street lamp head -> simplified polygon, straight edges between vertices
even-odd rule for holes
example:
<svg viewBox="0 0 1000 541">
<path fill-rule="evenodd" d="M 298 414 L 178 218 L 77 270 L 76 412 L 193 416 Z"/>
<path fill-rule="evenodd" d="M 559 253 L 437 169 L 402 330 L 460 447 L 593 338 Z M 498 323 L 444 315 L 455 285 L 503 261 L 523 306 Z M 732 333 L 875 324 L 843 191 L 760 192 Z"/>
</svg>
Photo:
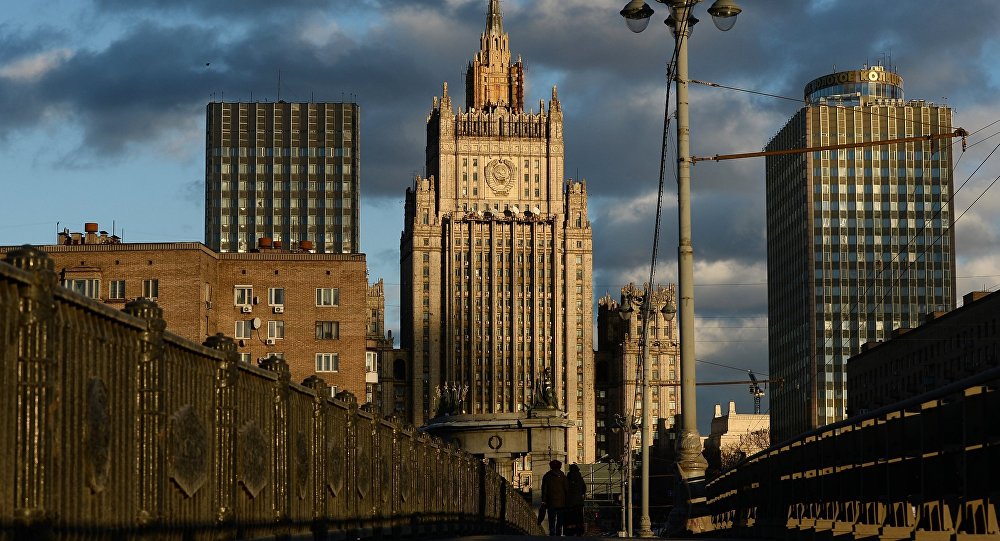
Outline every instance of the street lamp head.
<svg viewBox="0 0 1000 541">
<path fill-rule="evenodd" d="M 645 30 L 651 17 L 654 12 L 651 7 L 642 0 L 630 0 L 620 12 L 625 20 L 628 27 L 633 33 L 639 33 Z"/>
<path fill-rule="evenodd" d="M 707 11 L 712 15 L 714 23 L 719 30 L 726 31 L 730 30 L 735 25 L 738 15 L 742 10 L 737 4 L 735 0 L 715 0 L 714 4 Z"/>
<path fill-rule="evenodd" d="M 693 35 L 693 28 L 700 20 L 689 13 L 685 29 L 688 39 Z M 672 13 L 664 22 L 672 31 L 676 38 L 678 31 L 678 27 L 677 22 Z"/>
<path fill-rule="evenodd" d="M 669 322 L 673 320 L 677 312 L 677 308 L 673 302 L 668 302 L 661 310 L 662 313 L 666 321 Z"/>
<path fill-rule="evenodd" d="M 635 310 L 631 299 L 625 299 L 619 308 L 618 313 L 622 320 L 628 320 L 631 316 L 631 315 Z"/>
</svg>

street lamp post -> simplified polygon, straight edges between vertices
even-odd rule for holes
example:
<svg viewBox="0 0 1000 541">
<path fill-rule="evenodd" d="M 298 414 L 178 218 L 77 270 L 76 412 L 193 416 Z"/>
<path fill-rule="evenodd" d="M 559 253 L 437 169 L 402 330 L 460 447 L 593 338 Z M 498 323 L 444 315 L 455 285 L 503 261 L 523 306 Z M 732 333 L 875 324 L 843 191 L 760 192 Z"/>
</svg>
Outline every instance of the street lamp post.
<svg viewBox="0 0 1000 541">
<path fill-rule="evenodd" d="M 704 478 L 707 463 L 701 453 L 700 436 L 697 429 L 695 373 L 695 348 L 693 262 L 693 251 L 691 231 L 691 213 L 688 90 L 688 49 L 687 42 L 696 19 L 692 15 L 693 7 L 702 0 L 657 0 L 670 6 L 671 14 L 666 23 L 672 25 L 675 42 L 676 66 L 675 76 L 676 88 L 677 129 L 679 242 L 678 253 L 678 268 L 680 303 L 679 318 L 682 411 L 677 466 L 683 486 L 671 517 L 672 526 L 694 533 L 706 531 L 710 526 L 701 508 L 705 505 Z M 645 29 L 654 11 L 642 0 L 631 0 L 620 12 L 631 31 L 639 33 Z M 730 30 L 741 10 L 734 0 L 716 0 L 708 10 L 719 30 Z M 681 518 L 684 525 L 678 526 Z"/>
<path fill-rule="evenodd" d="M 640 537 L 653 537 L 649 512 L 649 468 L 651 460 L 650 453 L 654 429 L 651 419 L 652 400 L 651 384 L 651 365 L 648 352 L 649 346 L 649 328 L 657 316 L 657 312 L 661 313 L 667 322 L 672 321 L 677 311 L 672 299 L 659 299 L 665 304 L 657 310 L 653 307 L 653 287 L 648 283 L 640 299 L 633 294 L 624 299 L 618 314 L 627 321 L 634 310 L 633 304 L 640 305 L 639 319 L 642 323 L 642 333 L 639 340 L 640 360 L 642 371 L 641 385 L 642 391 L 642 414 L 640 426 L 642 460 L 641 465 L 641 494 Z M 628 450 L 631 457 L 631 441 L 629 441 Z"/>
<path fill-rule="evenodd" d="M 616 433 L 621 431 L 624 444 L 624 451 L 620 459 L 621 473 L 622 518 L 621 529 L 618 533 L 618 537 L 632 537 L 633 522 L 632 517 L 632 498 L 633 488 L 632 483 L 634 466 L 632 445 L 634 440 L 634 436 L 637 426 L 635 421 L 634 414 L 627 417 L 621 414 L 614 414 L 616 427 L 611 429 Z"/>
</svg>

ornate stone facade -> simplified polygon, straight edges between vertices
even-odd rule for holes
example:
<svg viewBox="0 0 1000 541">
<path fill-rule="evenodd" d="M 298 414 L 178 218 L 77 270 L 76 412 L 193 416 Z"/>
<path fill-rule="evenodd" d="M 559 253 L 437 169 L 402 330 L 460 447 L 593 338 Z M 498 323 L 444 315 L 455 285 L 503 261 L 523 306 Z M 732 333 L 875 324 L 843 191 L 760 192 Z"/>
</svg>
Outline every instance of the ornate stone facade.
<svg viewBox="0 0 1000 541">
<path fill-rule="evenodd" d="M 502 417 L 514 423 L 525 418 L 546 370 L 550 371 L 557 402 L 571 423 L 565 441 L 551 447 L 565 448 L 568 461 L 594 461 L 592 297 L 592 233 L 587 214 L 586 183 L 564 179 L 563 114 L 555 87 L 548 105 L 542 99 L 537 110 L 524 110 L 522 62 L 512 62 L 498 1 L 491 0 L 480 50 L 468 67 L 465 110 L 456 110 L 445 82 L 441 97 L 435 97 L 427 122 L 426 178 L 416 178 L 406 194 L 404 229 L 401 240 L 401 338 L 403 348 L 412 352 L 412 419 L 421 425 L 442 414 L 472 422 L 487 422 Z M 437 395 L 449 395 L 449 412 L 438 411 Z"/>
<path fill-rule="evenodd" d="M 647 336 L 651 371 L 652 404 L 651 415 L 652 422 L 648 428 L 651 441 L 656 442 L 667 431 L 673 429 L 675 416 L 681 412 L 679 385 L 680 381 L 678 331 L 676 319 L 668 321 L 661 315 L 660 308 L 668 303 L 676 306 L 676 285 L 656 286 L 650 306 L 655 307 L 648 318 L 641 317 L 642 305 L 633 305 L 633 310 L 625 317 L 621 316 L 623 303 L 642 298 L 647 288 L 630 283 L 621 288 L 619 300 L 614 300 L 609 293 L 598 300 L 598 351 L 595 363 L 596 415 L 597 434 L 596 451 L 599 457 L 605 454 L 619 461 L 625 453 L 627 437 L 620 428 L 633 414 L 635 419 L 641 419 L 641 344 L 645 319 L 653 320 Z M 641 438 L 636 430 L 631 443 L 632 449 L 640 449 Z"/>
</svg>

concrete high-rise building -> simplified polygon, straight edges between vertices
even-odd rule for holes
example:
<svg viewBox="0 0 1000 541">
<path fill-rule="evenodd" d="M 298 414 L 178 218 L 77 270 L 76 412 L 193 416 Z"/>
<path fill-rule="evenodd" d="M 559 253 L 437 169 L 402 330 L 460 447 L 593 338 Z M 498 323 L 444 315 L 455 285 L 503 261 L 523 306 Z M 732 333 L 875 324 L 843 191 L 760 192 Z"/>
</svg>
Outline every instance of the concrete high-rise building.
<svg viewBox="0 0 1000 541">
<path fill-rule="evenodd" d="M 559 440 L 545 443 L 556 458 L 588 462 L 594 459 L 592 288 L 592 233 L 587 212 L 586 183 L 564 179 L 563 114 L 555 87 L 548 105 L 541 99 L 537 109 L 525 110 L 523 63 L 512 58 L 498 0 L 490 0 L 479 52 L 467 67 L 465 108 L 456 110 L 446 82 L 441 96 L 435 98 L 427 121 L 426 178 L 416 178 L 406 194 L 404 230 L 401 237 L 401 344 L 412 353 L 411 379 L 414 423 L 434 425 L 442 431 L 466 427 L 452 434 L 470 452 L 487 453 L 501 464 L 507 478 L 522 479 L 510 460 L 524 458 L 520 451 L 528 440 L 521 432 L 539 398 L 554 399 L 561 413 L 557 421 L 568 425 Z"/>
<path fill-rule="evenodd" d="M 783 385 L 772 387 L 771 414 L 774 442 L 846 417 L 846 362 L 864 343 L 888 338 L 894 329 L 918 326 L 921 314 L 954 308 L 955 264 L 952 199 L 953 188 L 951 140 L 940 139 L 768 157 L 766 164 L 770 378 L 783 378 Z M 802 148 L 954 132 L 951 108 L 919 100 L 904 101 L 902 77 L 879 66 L 822 76 L 805 86 L 806 104 L 769 143 L 766 150 Z"/>
<path fill-rule="evenodd" d="M 210 248 L 223 252 L 247 252 L 262 242 L 285 248 L 307 247 L 321 253 L 359 253 L 360 172 L 359 107 L 353 103 L 279 103 L 208 103 L 207 110 L 205 193 L 205 242 Z"/>
</svg>

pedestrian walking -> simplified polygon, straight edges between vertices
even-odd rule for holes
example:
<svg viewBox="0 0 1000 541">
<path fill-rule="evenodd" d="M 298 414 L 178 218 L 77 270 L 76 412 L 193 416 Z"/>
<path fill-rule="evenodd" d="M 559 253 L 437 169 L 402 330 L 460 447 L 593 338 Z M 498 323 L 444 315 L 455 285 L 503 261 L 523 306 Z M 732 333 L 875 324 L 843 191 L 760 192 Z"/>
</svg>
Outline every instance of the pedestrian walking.
<svg viewBox="0 0 1000 541">
<path fill-rule="evenodd" d="M 558 460 L 551 460 L 550 465 L 550 471 L 543 476 L 542 483 L 542 501 L 547 509 L 550 536 L 563 536 L 563 515 L 567 502 L 568 485 L 566 476 L 561 470 L 562 463 Z"/>
<path fill-rule="evenodd" d="M 584 502 L 586 491 L 586 484 L 577 463 L 569 466 L 569 472 L 567 476 L 567 501 L 564 513 L 564 521 L 565 525 L 564 530 L 567 535 L 579 536 L 584 534 L 585 530 L 584 517 Z"/>
</svg>

